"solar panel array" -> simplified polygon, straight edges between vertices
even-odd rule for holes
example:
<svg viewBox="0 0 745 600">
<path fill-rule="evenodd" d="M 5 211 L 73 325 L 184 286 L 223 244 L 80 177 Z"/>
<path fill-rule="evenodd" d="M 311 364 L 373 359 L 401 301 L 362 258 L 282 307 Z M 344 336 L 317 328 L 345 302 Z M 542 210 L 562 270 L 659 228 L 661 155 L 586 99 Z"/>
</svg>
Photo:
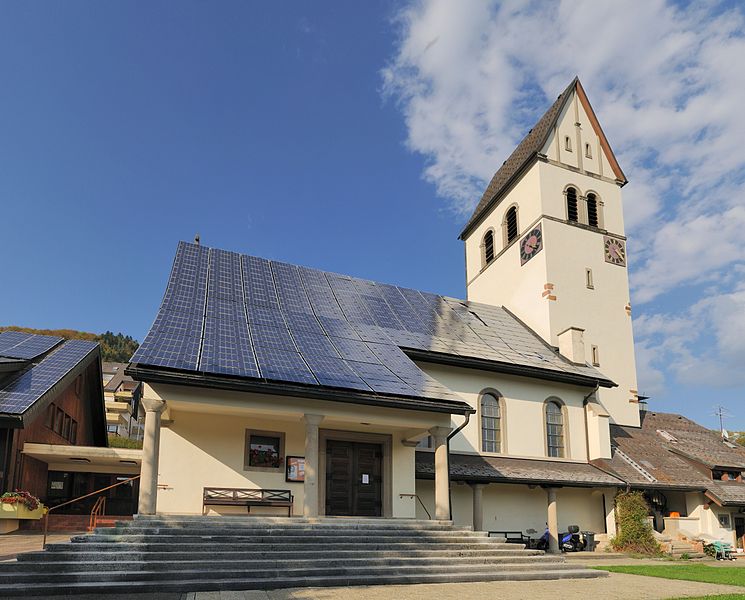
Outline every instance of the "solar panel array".
<svg viewBox="0 0 745 600">
<path fill-rule="evenodd" d="M 62 342 L 63 338 L 56 336 L 39 335 L 12 331 L 0 332 L 0 356 L 10 358 L 31 360 L 47 352 L 55 346 Z"/>
<path fill-rule="evenodd" d="M 380 394 L 460 401 L 459 397 L 417 367 L 401 348 L 443 353 L 602 379 L 594 368 L 570 364 L 501 307 L 468 302 L 403 288 L 181 242 L 160 310 L 148 335 L 131 360 L 135 363 L 183 370 L 348 389 Z"/>
<path fill-rule="evenodd" d="M 80 340 L 70 340 L 57 347 L 39 362 L 22 373 L 18 378 L 10 380 L 0 391 L 0 413 L 11 414 L 22 414 L 73 369 L 97 347 L 97 343 Z"/>
</svg>

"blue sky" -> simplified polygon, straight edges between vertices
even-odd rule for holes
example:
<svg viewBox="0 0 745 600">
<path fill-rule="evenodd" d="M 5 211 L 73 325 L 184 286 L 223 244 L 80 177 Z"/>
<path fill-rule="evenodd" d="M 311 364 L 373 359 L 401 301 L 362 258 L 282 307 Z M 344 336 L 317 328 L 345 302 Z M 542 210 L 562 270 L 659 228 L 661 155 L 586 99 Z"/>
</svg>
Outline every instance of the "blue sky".
<svg viewBox="0 0 745 600">
<path fill-rule="evenodd" d="M 641 389 L 652 394 L 657 409 L 683 412 L 714 427 L 713 406 L 723 404 L 731 414 L 730 428 L 745 428 L 745 265 L 737 237 L 745 223 L 740 140 L 745 139 L 740 107 L 745 101 L 745 84 L 734 66 L 745 57 L 741 35 L 743 16 L 737 5 L 669 6 L 659 1 L 639 3 L 634 12 L 603 2 L 513 3 L 432 1 L 402 5 L 391 3 L 130 2 L 0 2 L 0 196 L 4 254 L 0 322 L 27 326 L 122 331 L 142 340 L 158 307 L 177 241 L 200 234 L 204 244 L 464 297 L 463 250 L 457 236 L 485 182 L 544 109 L 578 73 L 631 182 L 624 191 Z M 550 50 L 524 41 L 543 40 Z"/>
</svg>

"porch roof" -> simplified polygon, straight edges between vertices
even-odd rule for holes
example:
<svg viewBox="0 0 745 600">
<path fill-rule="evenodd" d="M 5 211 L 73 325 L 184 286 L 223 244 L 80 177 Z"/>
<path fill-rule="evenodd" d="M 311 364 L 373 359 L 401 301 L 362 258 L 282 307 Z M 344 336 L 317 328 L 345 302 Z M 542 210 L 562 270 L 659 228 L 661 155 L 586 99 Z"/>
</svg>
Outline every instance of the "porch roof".
<svg viewBox="0 0 745 600">
<path fill-rule="evenodd" d="M 707 495 L 721 506 L 745 506 L 745 484 L 740 481 L 712 481 L 708 483 Z"/>
<path fill-rule="evenodd" d="M 451 479 L 456 481 L 535 484 L 540 485 L 563 485 L 576 487 L 617 486 L 624 485 L 621 480 L 588 463 L 556 461 L 552 460 L 530 459 L 459 454 L 452 453 L 450 457 L 450 471 Z M 434 456 L 433 452 L 419 451 L 416 454 L 416 477 L 424 479 L 434 478 Z"/>
<path fill-rule="evenodd" d="M 22 453 L 53 466 L 57 469 L 68 467 L 72 470 L 94 472 L 110 472 L 139 474 L 142 457 L 142 449 L 137 449 L 64 445 L 31 443 L 26 442 L 23 447 Z"/>
</svg>

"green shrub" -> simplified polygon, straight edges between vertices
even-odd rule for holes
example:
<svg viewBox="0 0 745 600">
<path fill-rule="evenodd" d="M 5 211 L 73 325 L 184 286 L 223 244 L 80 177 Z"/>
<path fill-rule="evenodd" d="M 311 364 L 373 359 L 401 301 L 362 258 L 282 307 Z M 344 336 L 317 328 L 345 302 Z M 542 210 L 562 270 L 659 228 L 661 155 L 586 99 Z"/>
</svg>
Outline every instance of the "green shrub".
<svg viewBox="0 0 745 600">
<path fill-rule="evenodd" d="M 620 492 L 616 495 L 615 504 L 618 531 L 616 536 L 611 539 L 611 544 L 615 551 L 630 552 L 651 555 L 661 555 L 661 547 L 654 537 L 652 527 L 648 521 L 649 507 L 642 492 L 633 491 L 631 492 Z"/>
<path fill-rule="evenodd" d="M 116 448 L 138 449 L 142 449 L 142 440 L 137 440 L 131 439 L 112 434 L 109 434 L 108 439 L 109 447 Z"/>
</svg>

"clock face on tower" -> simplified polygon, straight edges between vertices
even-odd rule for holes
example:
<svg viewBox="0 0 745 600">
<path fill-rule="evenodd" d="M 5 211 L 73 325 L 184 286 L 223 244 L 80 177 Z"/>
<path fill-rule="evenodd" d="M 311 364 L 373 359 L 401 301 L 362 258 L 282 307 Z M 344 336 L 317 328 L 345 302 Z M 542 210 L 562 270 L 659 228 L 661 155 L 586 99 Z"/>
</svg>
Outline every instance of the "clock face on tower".
<svg viewBox="0 0 745 600">
<path fill-rule="evenodd" d="M 625 267 L 626 265 L 626 258 L 625 243 L 621 240 L 620 240 L 606 236 L 604 236 L 604 251 L 605 261 L 617 265 Z"/>
<path fill-rule="evenodd" d="M 521 265 L 525 264 L 543 248 L 543 244 L 541 224 L 538 224 L 535 228 L 528 233 L 520 242 L 520 255 Z"/>
</svg>

